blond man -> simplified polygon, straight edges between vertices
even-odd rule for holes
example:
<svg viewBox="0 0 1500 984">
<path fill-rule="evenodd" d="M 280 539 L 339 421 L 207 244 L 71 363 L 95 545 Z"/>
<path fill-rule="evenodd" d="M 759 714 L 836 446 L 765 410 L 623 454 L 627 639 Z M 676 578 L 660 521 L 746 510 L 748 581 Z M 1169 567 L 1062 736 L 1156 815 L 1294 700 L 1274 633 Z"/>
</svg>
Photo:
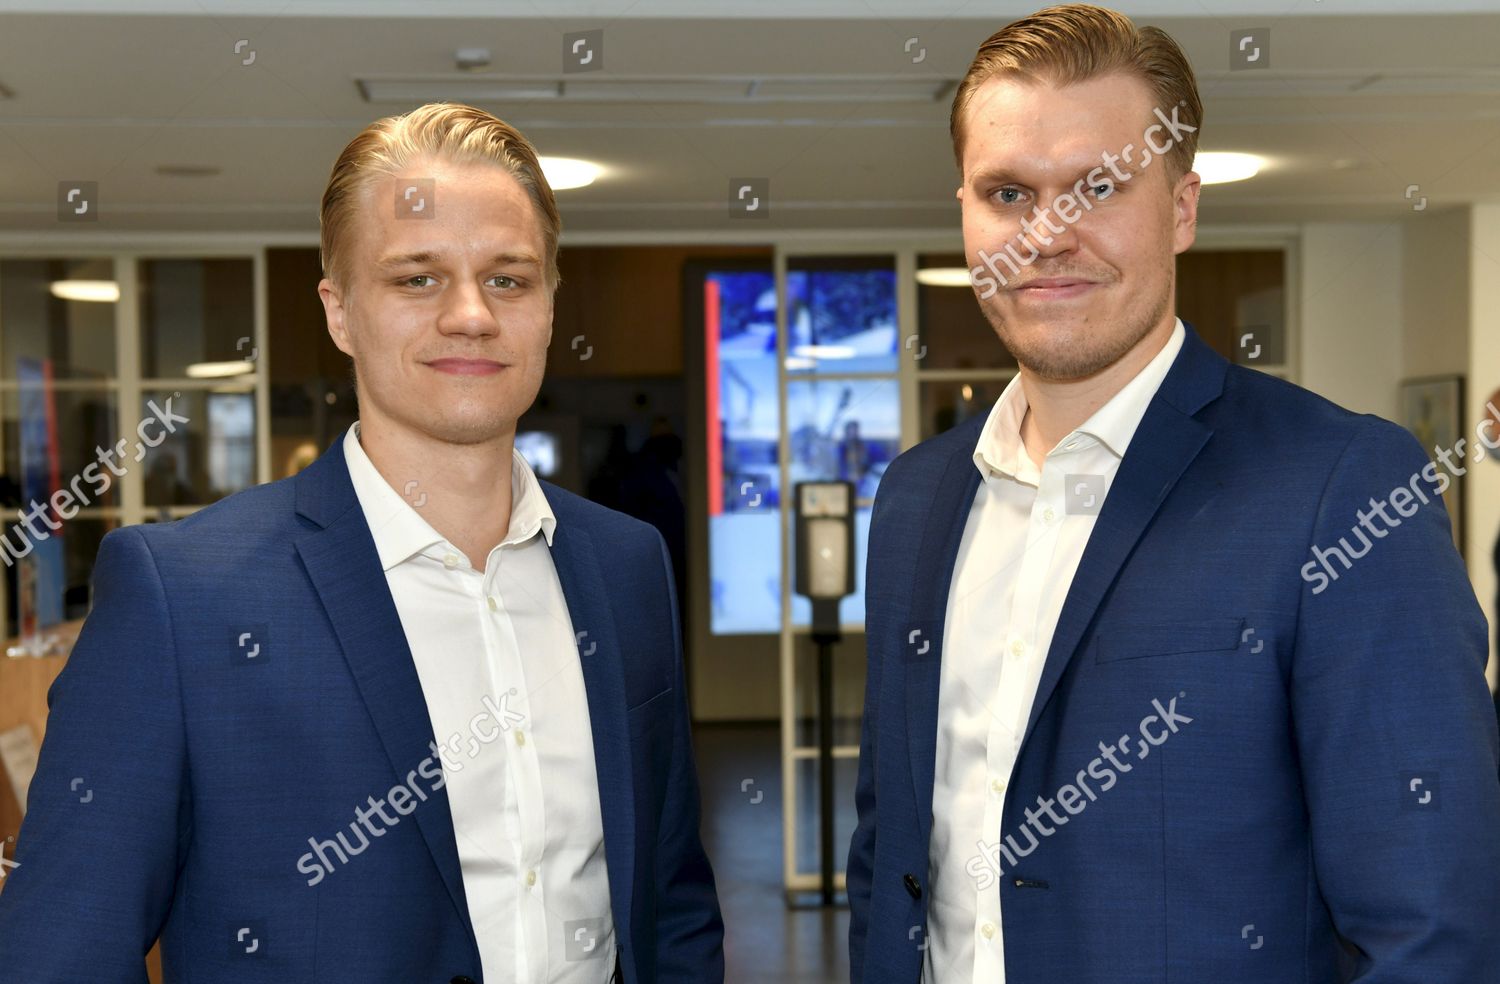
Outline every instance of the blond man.
<svg viewBox="0 0 1500 984">
<path fill-rule="evenodd" d="M 955 95 L 951 119 L 966 247 L 979 306 L 1021 368 L 989 413 L 909 450 L 889 466 L 872 513 L 867 567 L 868 676 L 857 795 L 859 818 L 847 866 L 854 984 L 1066 984 L 1495 982 L 1500 979 L 1500 812 L 1496 723 L 1485 684 L 1486 630 L 1441 504 L 1442 475 L 1408 433 L 1382 419 L 1355 415 L 1269 375 L 1229 364 L 1174 313 L 1175 257 L 1194 243 L 1200 182 L 1192 166 L 1203 114 L 1190 63 L 1170 36 L 1100 7 L 1078 4 L 1049 8 L 1006 26 L 983 44 Z"/>
<path fill-rule="evenodd" d="M 335 163 L 322 204 L 323 299 L 330 336 L 355 366 L 360 419 L 299 475 L 234 495 L 179 522 L 114 530 L 103 541 L 95 570 L 95 606 L 51 695 L 51 714 L 10 883 L 0 897 L 0 974 L 30 984 L 144 981 L 142 957 L 160 936 L 166 981 L 278 982 L 311 980 L 555 984 L 723 981 L 722 928 L 710 867 L 698 836 L 699 809 L 671 566 L 654 529 L 540 481 L 514 447 L 517 420 L 538 393 L 551 334 L 560 218 L 534 149 L 520 133 L 485 111 L 437 103 L 372 124 L 352 140 Z"/>
</svg>

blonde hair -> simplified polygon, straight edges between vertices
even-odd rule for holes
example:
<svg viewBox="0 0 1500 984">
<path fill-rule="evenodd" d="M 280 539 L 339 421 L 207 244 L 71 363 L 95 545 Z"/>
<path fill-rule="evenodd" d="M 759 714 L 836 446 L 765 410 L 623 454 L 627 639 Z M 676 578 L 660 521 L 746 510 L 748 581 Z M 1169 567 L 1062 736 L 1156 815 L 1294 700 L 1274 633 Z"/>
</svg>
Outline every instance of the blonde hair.
<svg viewBox="0 0 1500 984">
<path fill-rule="evenodd" d="M 352 139 L 334 163 L 322 200 L 320 214 L 320 258 L 325 276 L 342 289 L 348 281 L 343 243 L 362 189 L 375 178 L 400 175 L 411 164 L 426 157 L 456 163 L 490 163 L 502 168 L 519 182 L 536 208 L 544 242 L 544 272 L 548 286 L 554 290 L 560 281 L 557 259 L 561 222 L 552 191 L 543 173 L 534 147 L 518 130 L 489 113 L 467 105 L 452 103 L 429 103 L 403 115 L 391 116 L 373 122 Z"/>
<path fill-rule="evenodd" d="M 1006 76 L 1064 86 L 1120 72 L 1143 80 L 1149 87 L 1158 107 L 1169 114 L 1179 107 L 1181 120 L 1192 127 L 1201 127 L 1202 105 L 1192 67 L 1182 49 L 1168 34 L 1156 27 L 1137 28 L 1127 16 L 1093 4 L 1075 3 L 1049 7 L 1009 24 L 984 41 L 955 92 L 949 124 L 956 158 L 961 169 L 965 134 L 964 115 L 975 91 L 992 78 Z M 1192 169 L 1198 138 L 1196 129 L 1174 143 L 1167 156 L 1173 182 Z"/>
</svg>

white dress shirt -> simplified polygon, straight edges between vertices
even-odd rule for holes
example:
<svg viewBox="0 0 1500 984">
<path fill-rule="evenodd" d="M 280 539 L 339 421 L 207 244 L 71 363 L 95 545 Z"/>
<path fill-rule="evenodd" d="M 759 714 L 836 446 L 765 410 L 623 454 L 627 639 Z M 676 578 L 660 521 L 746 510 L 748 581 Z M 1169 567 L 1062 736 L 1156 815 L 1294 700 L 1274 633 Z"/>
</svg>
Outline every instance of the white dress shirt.
<svg viewBox="0 0 1500 984">
<path fill-rule="evenodd" d="M 926 984 L 1003 984 L 1005 976 L 999 877 L 975 877 L 970 860 L 1009 833 L 1026 855 L 1032 846 L 1024 832 L 1000 830 L 1008 786 L 1056 624 L 1103 500 L 1136 429 L 1182 345 L 1186 332 L 1179 318 L 1165 347 L 1117 394 L 1047 454 L 1039 470 L 1022 443 L 1020 429 L 1028 407 L 1019 376 L 1012 379 L 989 414 L 972 459 L 982 475 L 961 540 L 950 587 L 941 659 L 929 866 L 931 899 L 923 978 Z"/>
<path fill-rule="evenodd" d="M 615 946 L 590 719 L 578 649 L 568 609 L 549 549 L 557 522 L 525 457 L 512 451 L 512 512 L 507 536 L 487 554 L 484 572 L 474 570 L 466 556 L 423 519 L 421 485 L 402 482 L 405 498 L 382 476 L 362 449 L 357 421 L 343 439 L 349 474 L 371 532 L 416 668 L 441 756 L 465 891 L 486 981 L 526 984 L 605 984 L 614 969 Z"/>
</svg>

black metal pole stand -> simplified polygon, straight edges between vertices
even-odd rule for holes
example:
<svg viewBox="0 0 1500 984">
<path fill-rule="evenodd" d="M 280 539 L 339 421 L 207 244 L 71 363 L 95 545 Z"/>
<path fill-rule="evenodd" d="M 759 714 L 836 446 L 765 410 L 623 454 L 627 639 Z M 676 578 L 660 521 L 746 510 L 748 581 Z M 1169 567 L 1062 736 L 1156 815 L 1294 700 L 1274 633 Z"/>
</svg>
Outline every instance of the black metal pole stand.
<svg viewBox="0 0 1500 984">
<path fill-rule="evenodd" d="M 835 869 L 834 832 L 835 825 L 833 736 L 834 724 L 833 695 L 833 646 L 841 637 L 838 627 L 838 601 L 824 602 L 814 601 L 813 639 L 818 648 L 819 785 L 821 880 L 822 901 L 824 906 L 833 906 L 835 902 L 834 873 Z M 832 610 L 819 611 L 825 605 Z"/>
</svg>

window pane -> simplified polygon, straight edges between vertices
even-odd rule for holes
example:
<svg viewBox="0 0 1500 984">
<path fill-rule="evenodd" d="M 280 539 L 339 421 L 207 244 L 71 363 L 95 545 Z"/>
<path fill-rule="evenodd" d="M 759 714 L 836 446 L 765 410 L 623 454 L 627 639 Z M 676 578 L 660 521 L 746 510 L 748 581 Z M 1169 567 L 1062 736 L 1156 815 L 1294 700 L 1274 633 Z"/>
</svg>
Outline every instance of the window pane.
<svg viewBox="0 0 1500 984">
<path fill-rule="evenodd" d="M 141 373 L 146 378 L 186 377 L 190 364 L 243 362 L 247 371 L 253 370 L 253 363 L 246 362 L 254 353 L 253 265 L 249 258 L 189 258 L 142 260 L 138 266 L 141 316 Z"/>
<path fill-rule="evenodd" d="M 207 504 L 254 484 L 256 473 L 254 395 L 252 391 L 187 391 L 145 393 L 140 413 L 142 443 L 159 442 L 143 452 L 145 500 L 148 507 Z"/>
<path fill-rule="evenodd" d="M 0 367 L 6 379 L 16 379 L 18 358 L 51 360 L 54 379 L 104 380 L 114 377 L 116 368 L 115 303 L 107 298 L 117 295 L 113 261 L 107 258 L 84 259 L 0 260 Z"/>
<path fill-rule="evenodd" d="M 919 337 L 925 353 L 918 364 L 920 369 L 973 369 L 1016 368 L 1016 361 L 999 341 L 995 331 L 981 312 L 980 304 L 972 287 L 967 281 L 966 260 L 962 253 L 919 254 L 917 261 L 918 271 L 945 271 L 942 284 L 923 283 L 919 278 L 917 289 L 917 312 Z"/>
<path fill-rule="evenodd" d="M 859 624 L 864 618 L 864 568 L 871 507 L 881 475 L 900 450 L 898 382 L 891 379 L 863 381 L 798 381 L 787 384 L 790 483 L 814 480 L 847 480 L 855 484 L 857 509 L 855 515 L 855 593 L 841 602 L 840 621 Z M 793 595 L 792 619 L 794 626 L 811 624 L 811 604 L 804 597 Z"/>
<path fill-rule="evenodd" d="M 972 381 L 925 381 L 920 384 L 920 441 L 954 428 L 974 416 L 987 414 L 995 401 L 1004 390 L 1008 381 L 999 379 Z"/>
<path fill-rule="evenodd" d="M 710 396 L 707 459 L 709 499 L 710 618 L 712 633 L 775 632 L 780 624 L 779 414 L 777 384 L 774 277 L 769 269 L 712 271 L 703 277 L 706 365 Z"/>
<path fill-rule="evenodd" d="M 866 257 L 796 258 L 789 260 L 787 282 L 788 310 L 787 372 L 896 372 L 898 350 L 894 258 L 887 256 Z"/>
<path fill-rule="evenodd" d="M 50 399 L 50 412 L 57 424 L 50 437 L 40 436 L 34 439 L 44 444 L 42 457 L 51 457 L 45 444 L 56 442 L 57 482 L 49 475 L 42 480 L 49 491 L 68 485 L 90 465 L 104 456 L 100 452 L 111 452 L 117 430 L 115 394 L 106 390 L 54 390 L 35 392 L 35 398 L 44 402 L 28 414 L 28 420 L 46 416 L 45 400 Z M 21 391 L 12 388 L 4 393 L 4 474 L 0 481 L 7 491 L 19 495 L 22 473 Z M 118 483 L 112 480 L 101 492 L 93 491 L 106 484 L 103 480 L 89 481 L 93 476 L 110 474 L 108 467 L 91 471 L 80 483 L 80 490 L 89 496 L 83 507 L 120 505 Z M 29 391 L 26 399 L 34 399 Z M 117 454 L 108 460 L 117 461 Z"/>
</svg>

